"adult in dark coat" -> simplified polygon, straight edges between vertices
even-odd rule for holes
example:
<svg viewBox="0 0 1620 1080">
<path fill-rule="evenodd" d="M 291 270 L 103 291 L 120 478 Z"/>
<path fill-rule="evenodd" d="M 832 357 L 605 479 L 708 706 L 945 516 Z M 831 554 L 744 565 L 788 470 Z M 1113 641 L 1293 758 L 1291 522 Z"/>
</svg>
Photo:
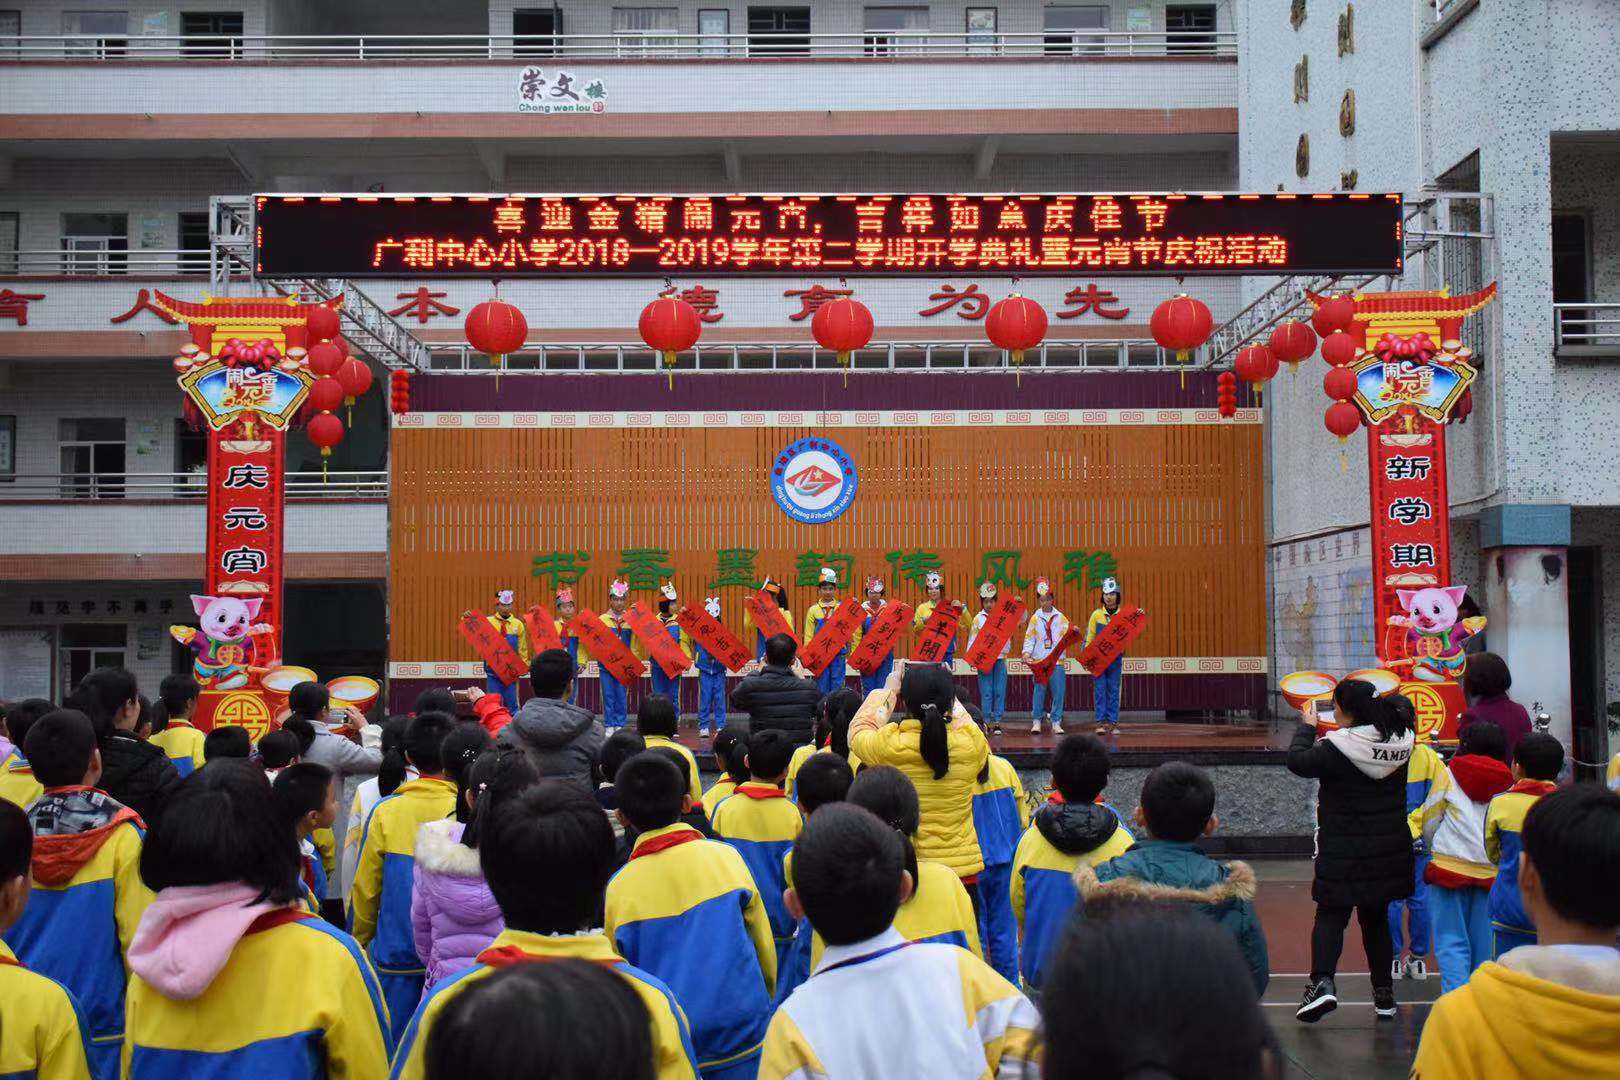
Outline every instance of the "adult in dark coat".
<svg viewBox="0 0 1620 1080">
<path fill-rule="evenodd" d="M 1512 684 L 1511 674 L 1504 660 L 1495 653 L 1481 652 L 1470 657 L 1461 680 L 1469 707 L 1461 714 L 1458 725 L 1459 737 L 1477 722 L 1494 722 L 1502 731 L 1507 741 L 1508 763 L 1512 764 L 1519 741 L 1534 729 L 1527 709 L 1507 696 Z"/>
<path fill-rule="evenodd" d="M 151 728 L 150 703 L 139 695 L 136 678 L 125 669 L 101 668 L 88 673 L 64 705 L 87 714 L 95 729 L 102 760 L 102 774 L 97 786 L 119 802 L 138 813 L 149 828 L 157 821 L 182 777 L 164 751 L 146 740 Z"/>
<path fill-rule="evenodd" d="M 1412 895 L 1413 841 L 1406 814 L 1406 768 L 1415 739 L 1407 720 L 1365 682 L 1347 679 L 1334 691 L 1335 710 L 1342 727 L 1318 741 L 1313 724 L 1302 724 L 1296 732 L 1286 762 L 1292 774 L 1319 780 L 1313 899 L 1318 903 L 1312 934 L 1311 976 L 1296 1017 L 1310 1023 L 1336 1008 L 1335 974 L 1350 913 L 1356 911 L 1371 971 L 1375 1009 L 1381 1018 L 1395 1015 L 1391 966 L 1393 946 L 1387 919 L 1388 903 Z"/>
<path fill-rule="evenodd" d="M 749 731 L 780 730 L 796 743 L 809 743 L 813 737 L 816 709 L 822 695 L 814 680 L 797 674 L 793 667 L 797 644 L 786 633 L 769 638 L 765 644 L 765 664 L 762 670 L 743 679 L 729 698 L 730 709 L 749 713 Z"/>
</svg>

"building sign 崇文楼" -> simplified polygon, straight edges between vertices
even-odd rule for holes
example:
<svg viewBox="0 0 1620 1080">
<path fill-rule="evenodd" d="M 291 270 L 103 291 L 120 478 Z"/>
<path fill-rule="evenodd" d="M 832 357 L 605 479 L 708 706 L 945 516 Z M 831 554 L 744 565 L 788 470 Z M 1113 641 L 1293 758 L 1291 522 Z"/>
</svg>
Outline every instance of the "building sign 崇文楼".
<svg viewBox="0 0 1620 1080">
<path fill-rule="evenodd" d="M 606 81 L 602 77 L 581 76 L 569 71 L 558 69 L 547 70 L 530 64 L 519 71 L 517 82 L 517 111 L 525 113 L 550 114 L 587 113 L 600 114 L 605 112 L 608 95 Z"/>
</svg>

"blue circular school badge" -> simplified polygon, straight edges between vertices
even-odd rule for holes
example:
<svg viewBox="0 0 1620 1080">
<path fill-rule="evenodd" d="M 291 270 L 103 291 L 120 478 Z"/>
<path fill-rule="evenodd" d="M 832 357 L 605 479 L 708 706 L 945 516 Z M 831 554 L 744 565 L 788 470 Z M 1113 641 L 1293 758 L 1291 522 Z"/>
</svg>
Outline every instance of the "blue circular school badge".
<svg viewBox="0 0 1620 1080">
<path fill-rule="evenodd" d="M 776 503 L 791 519 L 806 524 L 819 524 L 833 521 L 848 509 L 857 491 L 858 477 L 852 458 L 840 445 L 822 437 L 811 437 L 795 441 L 782 450 L 772 462 L 771 490 Z"/>
</svg>

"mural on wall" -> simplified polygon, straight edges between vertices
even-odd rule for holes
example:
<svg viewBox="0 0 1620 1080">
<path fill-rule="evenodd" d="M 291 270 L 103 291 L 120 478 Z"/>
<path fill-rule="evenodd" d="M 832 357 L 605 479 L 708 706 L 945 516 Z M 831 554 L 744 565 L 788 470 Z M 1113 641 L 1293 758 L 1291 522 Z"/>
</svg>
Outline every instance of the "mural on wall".
<svg viewBox="0 0 1620 1080">
<path fill-rule="evenodd" d="M 1375 663 L 1376 645 L 1373 621 L 1372 576 L 1366 557 L 1366 529 L 1359 529 L 1329 537 L 1283 544 L 1271 550 L 1277 597 L 1275 603 L 1277 670 L 1355 670 Z"/>
</svg>

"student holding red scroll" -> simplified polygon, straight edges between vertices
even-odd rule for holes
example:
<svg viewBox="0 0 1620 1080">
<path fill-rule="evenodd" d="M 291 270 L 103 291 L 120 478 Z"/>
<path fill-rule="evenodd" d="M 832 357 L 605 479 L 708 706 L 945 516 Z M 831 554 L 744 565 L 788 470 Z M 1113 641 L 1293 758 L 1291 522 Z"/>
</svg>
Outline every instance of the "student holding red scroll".
<svg viewBox="0 0 1620 1080">
<path fill-rule="evenodd" d="M 869 632 L 887 604 L 884 582 L 878 576 L 870 576 L 865 583 L 866 600 L 862 606 L 863 622 L 852 638 L 848 649 L 852 652 L 859 646 L 862 636 Z M 884 686 L 894 667 L 894 656 L 892 648 L 881 663 L 869 672 L 861 675 L 862 695 L 868 694 Z"/>
<path fill-rule="evenodd" d="M 819 599 L 807 609 L 802 640 L 805 644 L 811 642 L 824 623 L 839 608 L 837 571 L 830 567 L 821 567 L 818 587 Z M 854 643 L 852 641 L 840 651 L 815 679 L 817 687 L 824 696 L 844 686 L 846 675 L 846 660 Z"/>
<path fill-rule="evenodd" d="M 599 666 L 599 678 L 603 707 L 603 720 L 606 727 L 612 729 L 623 727 L 626 722 L 629 687 L 605 667 Z M 601 622 L 627 646 L 634 650 L 631 629 L 624 616 L 628 605 L 629 582 L 622 578 L 617 578 L 610 585 L 608 611 L 601 616 Z"/>
<path fill-rule="evenodd" d="M 1011 636 L 1003 644 L 995 664 L 989 671 L 979 673 L 978 680 L 981 711 L 992 735 L 1002 735 L 1001 721 L 1004 713 L 1008 678 L 1007 659 L 1010 655 L 1011 641 Z M 969 629 L 967 648 L 972 649 L 975 640 L 986 624 L 998 598 L 998 592 L 994 583 L 984 581 L 979 588 L 981 611 L 975 615 Z"/>
<path fill-rule="evenodd" d="M 504 637 L 525 666 L 530 662 L 531 654 L 527 633 L 521 618 L 513 612 L 514 590 L 502 589 L 497 592 L 495 614 L 487 617 L 488 622 Z M 499 694 L 509 711 L 516 712 L 519 706 L 517 682 L 504 683 L 489 666 L 485 663 L 486 693 Z"/>
</svg>

